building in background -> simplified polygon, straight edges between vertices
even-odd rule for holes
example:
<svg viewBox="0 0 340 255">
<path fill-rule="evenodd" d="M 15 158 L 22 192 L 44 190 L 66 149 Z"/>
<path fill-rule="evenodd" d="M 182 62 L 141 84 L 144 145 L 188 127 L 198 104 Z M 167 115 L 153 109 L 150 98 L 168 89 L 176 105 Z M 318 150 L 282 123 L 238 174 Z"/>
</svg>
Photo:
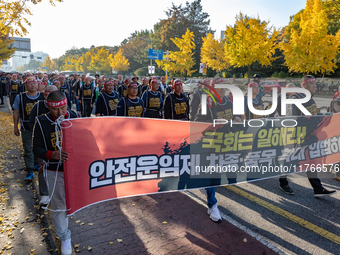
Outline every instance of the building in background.
<svg viewBox="0 0 340 255">
<path fill-rule="evenodd" d="M 9 60 L 5 61 L 2 62 L 1 70 L 2 68 L 2 70 L 7 72 L 14 71 L 19 67 L 29 63 L 31 60 L 35 60 L 40 62 L 44 62 L 46 57 L 49 55 L 40 51 L 35 52 L 31 52 L 31 43 L 30 38 L 13 37 L 14 42 L 12 43 L 12 47 L 13 47 L 17 48 L 15 52 Z"/>
<path fill-rule="evenodd" d="M 225 39 L 226 35 L 225 34 L 226 31 L 225 30 L 221 30 L 221 38 L 220 36 L 221 40 Z"/>
</svg>

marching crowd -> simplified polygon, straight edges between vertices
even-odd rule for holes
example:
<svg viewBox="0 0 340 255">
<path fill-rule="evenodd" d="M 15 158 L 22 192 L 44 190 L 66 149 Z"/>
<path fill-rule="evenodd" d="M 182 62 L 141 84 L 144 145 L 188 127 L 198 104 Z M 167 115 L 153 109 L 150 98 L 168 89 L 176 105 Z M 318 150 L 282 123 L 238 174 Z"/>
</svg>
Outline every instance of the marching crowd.
<svg viewBox="0 0 340 255">
<path fill-rule="evenodd" d="M 238 122 L 251 119 L 281 116 L 280 105 L 281 95 L 278 96 L 278 107 L 272 115 L 268 116 L 255 115 L 250 110 L 245 99 L 245 113 L 238 116 L 233 116 L 233 97 L 230 92 L 228 96 L 225 88 L 215 88 L 216 84 L 227 84 L 223 78 L 204 79 L 190 97 L 183 92 L 182 81 L 178 79 L 172 79 L 168 84 L 165 77 L 153 77 L 143 78 L 140 84 L 137 76 L 123 78 L 122 74 L 118 75 L 118 79 L 108 78 L 104 76 L 87 77 L 83 75 L 74 74 L 66 77 L 62 74 L 10 74 L 2 73 L 0 81 L 0 92 L 1 104 L 4 104 L 4 98 L 8 97 L 13 110 L 14 134 L 22 137 L 24 152 L 24 158 L 27 174 L 24 181 L 31 181 L 34 177 L 34 170 L 39 171 L 39 190 L 41 198 L 40 205 L 51 205 L 53 219 L 56 232 L 62 242 L 61 254 L 72 254 L 71 236 L 66 215 L 66 210 L 63 168 L 62 162 L 68 159 L 68 153 L 62 149 L 59 143 L 61 131 L 56 124 L 60 118 L 67 119 L 72 118 L 96 116 L 117 116 L 159 118 L 187 121 L 213 122 L 214 119 L 232 120 Z M 259 84 L 261 79 L 260 75 L 254 75 L 252 82 L 248 86 L 252 92 L 253 107 L 258 110 L 264 110 L 262 99 L 264 89 Z M 215 186 L 201 191 L 205 193 L 207 198 L 209 216 L 215 222 L 222 221 L 215 196 Z M 335 190 L 328 190 L 323 187 L 320 180 L 315 172 L 306 172 L 316 197 L 333 194 Z M 316 80 L 312 75 L 307 75 L 302 78 L 301 86 L 314 94 L 316 89 Z M 214 99 L 209 96 L 207 102 L 201 102 L 201 96 L 206 89 L 216 92 L 220 99 L 216 104 L 211 103 Z M 286 193 L 291 195 L 295 193 L 288 183 L 287 176 L 280 176 L 280 188 Z M 337 92 L 329 107 L 333 113 L 340 112 L 340 96 Z M 313 115 L 319 114 L 314 100 L 312 98 L 302 105 Z M 287 108 L 287 115 L 294 116 L 304 115 L 294 104 Z M 305 94 L 295 93 L 289 93 L 286 98 L 304 98 Z M 220 179 L 211 179 L 211 186 L 219 185 Z M 227 178 L 230 183 L 236 183 L 236 178 Z M 207 114 L 201 114 L 202 108 L 206 108 Z M 287 84 L 288 89 L 296 86 L 293 84 Z M 340 182 L 339 172 L 336 178 Z M 20 131 L 18 127 L 20 122 Z"/>
</svg>

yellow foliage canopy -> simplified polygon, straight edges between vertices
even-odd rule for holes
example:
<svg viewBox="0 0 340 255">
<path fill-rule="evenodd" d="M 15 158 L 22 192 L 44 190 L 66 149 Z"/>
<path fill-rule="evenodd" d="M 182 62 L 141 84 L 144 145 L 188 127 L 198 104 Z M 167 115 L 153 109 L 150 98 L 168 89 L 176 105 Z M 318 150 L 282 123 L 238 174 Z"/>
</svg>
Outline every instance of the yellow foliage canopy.
<svg viewBox="0 0 340 255">
<path fill-rule="evenodd" d="M 89 70 L 94 72 L 99 71 L 102 73 L 111 73 L 110 59 L 110 55 L 108 50 L 105 50 L 102 46 L 97 52 L 97 53 L 93 55 L 89 66 Z"/>
<path fill-rule="evenodd" d="M 0 37 L 5 36 L 9 34 L 20 36 L 27 35 L 27 30 L 24 25 L 30 26 L 31 24 L 25 16 L 28 15 L 32 15 L 31 11 L 29 7 L 29 2 L 37 4 L 43 1 L 41 0 L 0 0 L 0 21 L 1 19 L 0 26 Z M 56 2 L 61 2 L 64 0 L 49 0 L 50 4 L 54 6 Z"/>
<path fill-rule="evenodd" d="M 170 51 L 168 56 L 170 60 L 164 60 L 160 61 L 156 60 L 156 62 L 163 70 L 167 70 L 174 73 L 179 73 L 186 76 L 190 76 L 195 70 L 191 70 L 195 63 L 193 57 L 193 51 L 196 47 L 194 41 L 194 34 L 188 28 L 186 32 L 181 38 L 171 38 L 171 39 L 179 49 L 179 51 Z"/>
<path fill-rule="evenodd" d="M 259 18 L 251 18 L 241 13 L 236 16 L 235 26 L 227 26 L 226 33 L 226 39 L 224 47 L 226 56 L 229 59 L 231 64 L 237 67 L 250 66 L 253 62 L 258 61 L 262 65 L 266 66 L 271 64 L 274 59 L 275 49 L 278 47 L 276 43 L 277 37 L 279 33 L 274 27 L 269 27 L 269 22 L 259 20 Z"/>
<path fill-rule="evenodd" d="M 111 66 L 112 68 L 116 70 L 114 71 L 121 72 L 126 71 L 128 70 L 130 65 L 128 61 L 129 60 L 125 58 L 121 49 L 120 49 L 114 57 L 111 55 L 110 54 Z"/>
<path fill-rule="evenodd" d="M 201 61 L 202 63 L 206 63 L 211 69 L 221 71 L 228 68 L 229 66 L 229 61 L 226 56 L 224 52 L 224 47 L 222 42 L 215 39 L 214 40 L 214 36 L 210 33 L 208 33 L 206 37 L 201 39 L 203 40 L 203 41 L 201 49 Z"/>
<path fill-rule="evenodd" d="M 74 58 L 68 57 L 64 60 L 64 65 L 62 65 L 60 69 L 63 70 L 65 70 L 76 71 L 76 65 L 78 60 Z"/>
<path fill-rule="evenodd" d="M 16 49 L 9 49 L 8 47 L 10 43 L 8 40 L 9 35 L 23 36 L 27 34 L 26 25 L 30 26 L 31 24 L 25 16 L 32 15 L 31 11 L 28 5 L 31 1 L 31 3 L 36 4 L 43 0 L 0 0 L 0 42 L 1 48 L 0 57 L 0 61 L 3 60 L 9 59 Z M 61 2 L 64 0 L 48 0 L 53 6 L 57 2 Z"/>
<path fill-rule="evenodd" d="M 336 54 L 338 53 L 340 44 L 340 31 L 337 32 L 335 36 L 331 35 L 328 35 L 328 19 L 326 14 L 322 7 L 320 0 L 307 0 L 306 7 L 301 15 L 301 19 L 299 25 L 299 31 L 293 28 L 292 27 L 290 39 L 286 42 L 281 42 L 280 46 L 285 57 L 285 63 L 289 68 L 289 72 L 312 73 L 331 71 L 336 67 L 335 62 Z"/>
</svg>

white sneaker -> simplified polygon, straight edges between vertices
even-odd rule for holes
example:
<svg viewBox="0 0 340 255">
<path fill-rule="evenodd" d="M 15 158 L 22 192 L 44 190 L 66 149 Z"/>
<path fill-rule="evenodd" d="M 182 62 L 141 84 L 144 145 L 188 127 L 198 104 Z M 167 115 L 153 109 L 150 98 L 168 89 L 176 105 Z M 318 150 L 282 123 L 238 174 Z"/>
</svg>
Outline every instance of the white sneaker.
<svg viewBox="0 0 340 255">
<path fill-rule="evenodd" d="M 47 205 L 49 201 L 49 196 L 43 196 L 45 195 L 41 196 L 41 198 L 39 202 L 39 205 Z"/>
<path fill-rule="evenodd" d="M 72 255 L 72 249 L 71 242 L 71 238 L 68 239 L 63 241 L 61 241 L 61 254 L 64 255 Z"/>
<path fill-rule="evenodd" d="M 217 204 L 215 204 L 210 208 L 208 208 L 208 213 L 210 216 L 211 220 L 218 223 L 222 221 L 222 219 L 220 215 L 219 208 L 218 210 Z"/>
</svg>

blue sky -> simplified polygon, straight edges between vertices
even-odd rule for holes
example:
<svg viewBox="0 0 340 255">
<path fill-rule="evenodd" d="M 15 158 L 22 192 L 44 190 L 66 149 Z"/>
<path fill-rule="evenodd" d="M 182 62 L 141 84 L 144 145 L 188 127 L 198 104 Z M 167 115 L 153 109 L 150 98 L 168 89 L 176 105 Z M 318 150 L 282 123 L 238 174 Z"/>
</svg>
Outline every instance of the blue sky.
<svg viewBox="0 0 340 255">
<path fill-rule="evenodd" d="M 177 0 L 170 1 L 166 0 L 161 1 L 151 0 L 142 1 L 118 0 L 66 0 L 62 3 L 58 3 L 56 7 L 50 6 L 46 0 L 41 3 L 32 7 L 33 16 L 28 18 L 32 25 L 28 29 L 29 33 L 26 37 L 31 38 L 31 47 L 32 51 L 42 51 L 49 54 L 52 58 L 56 58 L 64 54 L 66 50 L 71 49 L 73 46 L 78 48 L 85 47 L 106 45 L 111 46 L 118 45 L 133 32 L 137 30 L 153 29 L 153 25 L 161 19 L 166 18 L 164 11 L 172 5 L 172 1 L 175 5 L 183 4 L 187 1 Z M 270 21 L 270 24 L 276 27 L 283 27 L 289 23 L 289 17 L 305 7 L 306 0 L 202 0 L 203 11 L 210 15 L 211 24 L 211 28 L 216 31 L 216 36 L 220 37 L 221 30 L 225 30 L 226 25 L 230 25 L 234 24 L 236 14 L 241 11 L 249 16 L 255 17 L 259 16 L 261 20 Z"/>
</svg>

